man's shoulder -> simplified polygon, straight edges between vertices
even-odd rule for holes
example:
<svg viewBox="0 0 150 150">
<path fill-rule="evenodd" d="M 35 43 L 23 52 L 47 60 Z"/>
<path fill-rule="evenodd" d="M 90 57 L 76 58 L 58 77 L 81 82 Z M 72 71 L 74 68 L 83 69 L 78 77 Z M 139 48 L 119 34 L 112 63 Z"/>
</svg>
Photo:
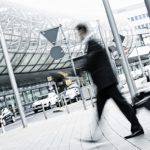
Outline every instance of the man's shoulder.
<svg viewBox="0 0 150 150">
<path fill-rule="evenodd" d="M 105 48 L 97 41 L 99 40 L 93 39 L 89 39 L 88 42 L 88 46 L 93 47 L 95 47 L 99 49 Z"/>
<path fill-rule="evenodd" d="M 88 43 L 97 43 L 99 42 L 95 39 L 91 38 L 88 40 Z"/>
</svg>

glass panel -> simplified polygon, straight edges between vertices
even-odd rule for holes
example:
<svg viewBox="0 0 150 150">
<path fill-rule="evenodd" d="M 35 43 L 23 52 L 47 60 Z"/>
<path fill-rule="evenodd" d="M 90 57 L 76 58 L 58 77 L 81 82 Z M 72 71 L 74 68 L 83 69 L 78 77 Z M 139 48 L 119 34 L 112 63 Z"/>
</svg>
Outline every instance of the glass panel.
<svg viewBox="0 0 150 150">
<path fill-rule="evenodd" d="M 54 59 L 50 57 L 49 57 L 45 64 L 51 64 L 52 63 Z"/>
<path fill-rule="evenodd" d="M 8 74 L 8 70 L 6 68 L 5 71 L 4 70 L 3 74 Z"/>
<path fill-rule="evenodd" d="M 16 65 L 14 66 L 18 65 L 18 64 L 22 58 L 23 54 L 16 54 L 13 60 L 12 61 L 12 65 Z"/>
<path fill-rule="evenodd" d="M 31 41 L 30 39 L 30 44 L 28 48 L 28 51 L 32 51 L 37 49 L 38 43 L 38 39 L 33 39 L 33 37 Z"/>
<path fill-rule="evenodd" d="M 71 66 L 71 63 L 69 62 L 67 63 L 63 66 L 63 68 Z"/>
<path fill-rule="evenodd" d="M 28 66 L 21 72 L 29 72 L 33 67 L 34 66 Z"/>
<path fill-rule="evenodd" d="M 0 61 L 2 59 L 3 55 L 3 53 L 0 53 Z"/>
<path fill-rule="evenodd" d="M 59 63 L 61 59 L 57 59 L 59 60 L 54 60 L 53 64 L 54 63 Z"/>
<path fill-rule="evenodd" d="M 0 67 L 0 73 L 2 73 L 2 71 L 6 68 L 4 67 Z"/>
<path fill-rule="evenodd" d="M 23 70 L 24 66 L 17 66 L 17 67 L 14 72 L 17 73 L 19 73 Z"/>
<path fill-rule="evenodd" d="M 30 65 L 35 65 L 36 64 L 38 60 L 41 56 L 40 54 L 35 54 L 31 60 L 29 64 Z"/>
<path fill-rule="evenodd" d="M 34 101 L 32 100 L 32 96 L 31 91 L 26 91 L 26 95 L 28 99 L 29 103 L 30 102 Z"/>
<path fill-rule="evenodd" d="M 48 94 L 48 89 L 45 87 L 44 87 L 40 89 L 42 95 L 44 95 Z"/>
<path fill-rule="evenodd" d="M 36 90 L 32 90 L 34 100 L 38 100 L 36 99 L 40 96 L 40 92 L 39 89 L 34 89 Z"/>
<path fill-rule="evenodd" d="M 61 63 L 57 65 L 59 66 L 56 67 L 56 69 L 61 68 L 64 64 L 65 63 Z"/>
<path fill-rule="evenodd" d="M 20 64 L 21 65 L 27 65 L 27 64 L 33 55 L 34 54 L 26 54 L 23 58 L 23 59 Z"/>
<path fill-rule="evenodd" d="M 10 61 L 15 54 L 13 53 L 9 53 L 9 55 Z"/>
<path fill-rule="evenodd" d="M 22 39 L 20 46 L 19 51 L 25 51 L 29 44 L 29 43 L 28 39 Z M 22 37 L 23 37 L 23 36 L 22 35 Z"/>
<path fill-rule="evenodd" d="M 43 64 L 49 56 L 48 54 L 43 54 L 41 59 L 39 60 L 37 64 Z"/>
<path fill-rule="evenodd" d="M 33 71 L 38 71 L 41 66 L 42 65 L 37 65 L 30 71 L 35 72 Z"/>
<path fill-rule="evenodd" d="M 0 63 L 0 66 L 5 66 L 6 65 L 4 57 Z"/>
<path fill-rule="evenodd" d="M 72 58 L 76 58 L 78 53 L 73 53 L 72 56 Z"/>
<path fill-rule="evenodd" d="M 54 69 L 57 64 L 53 64 L 47 69 Z"/>
<path fill-rule="evenodd" d="M 65 62 L 69 60 L 69 54 L 64 54 L 66 55 L 62 58 L 62 62 Z"/>
<path fill-rule="evenodd" d="M 43 65 L 41 69 L 40 67 L 40 70 L 46 70 L 44 69 L 48 68 L 49 65 L 44 65 L 44 67 Z"/>
</svg>

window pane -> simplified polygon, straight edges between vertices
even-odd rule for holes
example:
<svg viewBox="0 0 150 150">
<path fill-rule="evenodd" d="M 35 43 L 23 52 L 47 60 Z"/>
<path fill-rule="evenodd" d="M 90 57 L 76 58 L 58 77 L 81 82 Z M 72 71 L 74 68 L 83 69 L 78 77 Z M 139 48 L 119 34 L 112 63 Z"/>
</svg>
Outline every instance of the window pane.
<svg viewBox="0 0 150 150">
<path fill-rule="evenodd" d="M 60 62 L 61 59 L 57 59 L 59 60 L 54 60 L 53 64 L 54 63 L 56 63 L 56 64 Z"/>
<path fill-rule="evenodd" d="M 131 21 L 134 21 L 134 19 L 135 18 L 131 17 Z"/>
<path fill-rule="evenodd" d="M 42 65 L 37 65 L 30 71 L 35 72 L 33 71 L 38 71 L 41 66 Z"/>
<path fill-rule="evenodd" d="M 40 70 L 44 70 L 50 65 L 43 65 L 41 69 L 40 67 Z"/>
<path fill-rule="evenodd" d="M 69 54 L 65 54 L 65 56 L 63 57 L 61 62 L 65 62 L 69 60 L 70 58 L 69 59 Z"/>
<path fill-rule="evenodd" d="M 12 59 L 15 54 L 13 53 L 9 53 L 9 55 L 10 61 Z"/>
<path fill-rule="evenodd" d="M 41 56 L 40 54 L 35 54 L 31 60 L 29 64 L 30 65 L 35 65 L 36 64 L 38 60 Z"/>
<path fill-rule="evenodd" d="M 47 69 L 54 69 L 55 68 L 57 64 L 53 64 Z"/>
<path fill-rule="evenodd" d="M 59 66 L 56 67 L 56 69 L 61 68 L 64 64 L 65 63 L 61 63 L 57 65 Z"/>
<path fill-rule="evenodd" d="M 45 63 L 46 64 L 50 64 L 55 60 L 51 57 L 49 57 Z"/>
<path fill-rule="evenodd" d="M 26 54 L 23 58 L 23 59 L 20 64 L 21 65 L 26 65 L 29 61 L 33 55 L 34 54 Z"/>
<path fill-rule="evenodd" d="M 22 58 L 23 54 L 16 54 L 13 60 L 12 61 L 12 65 L 16 65 L 14 66 L 18 65 L 18 64 Z"/>
<path fill-rule="evenodd" d="M 29 72 L 33 67 L 34 66 L 28 66 L 21 72 Z"/>
<path fill-rule="evenodd" d="M 142 17 L 145 18 L 146 16 L 146 14 L 143 14 Z"/>
<path fill-rule="evenodd" d="M 6 65 L 4 57 L 3 58 L 1 62 L 0 61 L 0 66 L 5 66 Z"/>
<path fill-rule="evenodd" d="M 3 53 L 0 53 L 0 61 L 2 59 L 3 55 Z"/>
<path fill-rule="evenodd" d="M 0 67 L 0 73 L 2 73 L 2 71 L 6 68 L 4 67 Z"/>
<path fill-rule="evenodd" d="M 138 16 L 135 16 L 135 20 L 138 20 Z"/>
<path fill-rule="evenodd" d="M 14 72 L 17 73 L 19 73 L 23 70 L 24 66 L 17 66 L 17 67 Z"/>
<path fill-rule="evenodd" d="M 4 74 L 8 74 L 8 72 L 7 68 L 6 68 L 3 73 Z"/>
<path fill-rule="evenodd" d="M 67 63 L 63 66 L 63 68 L 71 66 L 71 63 L 69 62 Z"/>
<path fill-rule="evenodd" d="M 142 15 L 139 15 L 139 19 L 142 19 Z"/>
<path fill-rule="evenodd" d="M 43 64 L 49 56 L 48 54 L 43 54 L 41 59 L 36 63 L 38 64 Z"/>
</svg>

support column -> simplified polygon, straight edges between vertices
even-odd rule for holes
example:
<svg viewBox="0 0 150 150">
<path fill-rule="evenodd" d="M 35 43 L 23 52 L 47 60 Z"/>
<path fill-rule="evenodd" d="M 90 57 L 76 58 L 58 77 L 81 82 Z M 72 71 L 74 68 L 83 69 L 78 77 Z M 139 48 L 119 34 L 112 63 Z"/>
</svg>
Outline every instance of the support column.
<svg viewBox="0 0 150 150">
<path fill-rule="evenodd" d="M 8 72 L 10 79 L 11 85 L 13 89 L 16 99 L 16 100 L 18 107 L 21 118 L 22 123 L 24 128 L 27 127 L 27 123 L 23 109 L 21 102 L 21 101 L 17 85 L 13 70 L 11 64 L 9 56 L 7 49 L 6 43 L 3 33 L 1 26 L 0 24 L 0 40 L 2 48 L 2 49 L 6 63 L 8 71 Z"/>
<path fill-rule="evenodd" d="M 129 66 L 127 58 L 124 53 L 123 47 L 122 44 L 118 31 L 116 24 L 111 8 L 108 0 L 103 0 L 103 2 L 107 15 L 110 26 L 115 40 L 116 45 L 118 50 L 121 55 L 122 59 L 121 58 L 123 69 L 126 77 L 128 88 L 129 86 L 129 90 L 132 98 L 133 97 L 134 97 L 137 92 L 137 90 L 134 83 L 129 70 Z"/>
</svg>

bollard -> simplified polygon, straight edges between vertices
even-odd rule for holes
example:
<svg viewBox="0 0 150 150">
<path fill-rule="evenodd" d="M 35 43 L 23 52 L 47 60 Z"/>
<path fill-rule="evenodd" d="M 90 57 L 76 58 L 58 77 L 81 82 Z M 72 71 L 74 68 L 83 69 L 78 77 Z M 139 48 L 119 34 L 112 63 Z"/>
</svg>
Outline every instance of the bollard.
<svg viewBox="0 0 150 150">
<path fill-rule="evenodd" d="M 81 87 L 81 88 L 78 88 L 80 89 L 79 90 L 81 95 L 81 96 L 83 104 L 84 110 L 87 110 L 85 102 L 85 99 L 83 94 L 82 89 L 81 89 L 82 87 L 83 89 L 83 83 L 81 81 Z"/>
<path fill-rule="evenodd" d="M 0 119 L 2 131 L 2 133 L 5 133 L 5 129 L 4 126 L 3 121 L 4 120 Z"/>
<path fill-rule="evenodd" d="M 94 107 L 94 103 L 92 97 L 91 91 L 89 87 L 87 87 L 89 93 L 92 106 Z"/>
<path fill-rule="evenodd" d="M 78 97 L 76 97 L 76 102 L 78 102 Z"/>
<path fill-rule="evenodd" d="M 61 105 L 59 101 L 61 98 L 61 96 L 59 94 L 59 99 L 57 100 L 58 102 L 59 108 L 61 108 Z"/>
<path fill-rule="evenodd" d="M 45 110 L 43 102 L 42 104 L 42 108 L 45 119 L 47 120 L 47 116 Z"/>
<path fill-rule="evenodd" d="M 62 96 L 64 101 L 67 112 L 69 115 L 70 112 L 68 108 L 68 106 L 66 102 L 65 96 L 64 95 Z"/>
<path fill-rule="evenodd" d="M 64 105 L 64 99 L 62 94 L 61 96 L 61 102 L 62 108 Z"/>
</svg>

